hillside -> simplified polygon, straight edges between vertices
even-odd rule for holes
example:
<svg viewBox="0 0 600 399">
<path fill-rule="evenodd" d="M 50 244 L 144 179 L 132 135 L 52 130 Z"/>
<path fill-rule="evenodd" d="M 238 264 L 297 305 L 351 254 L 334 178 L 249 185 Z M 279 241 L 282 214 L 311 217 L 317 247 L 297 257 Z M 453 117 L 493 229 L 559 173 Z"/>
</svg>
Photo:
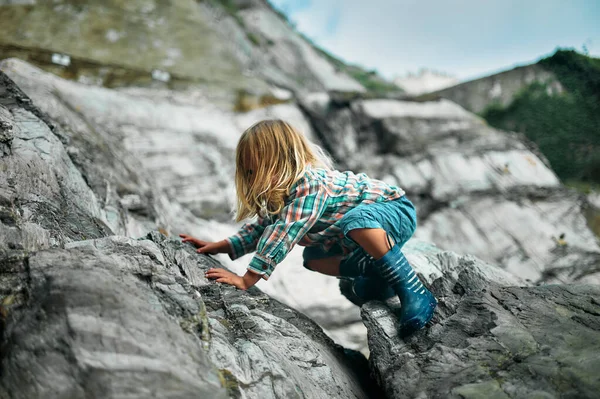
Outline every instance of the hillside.
<svg viewBox="0 0 600 399">
<path fill-rule="evenodd" d="M 600 184 L 600 79 L 600 59 L 589 57 L 571 50 L 558 50 L 555 54 L 536 63 L 467 82 L 422 96 L 423 99 L 439 97 L 447 98 L 480 115 L 491 125 L 500 129 L 519 132 L 535 143 L 547 158 L 559 177 L 570 185 L 586 190 Z"/>
<path fill-rule="evenodd" d="M 579 182 L 600 185 L 600 59 L 585 56 L 574 51 L 560 50 L 552 56 L 542 60 L 537 64 L 553 74 L 565 90 L 560 93 L 554 93 L 546 83 L 535 82 L 523 88 L 506 107 L 490 103 L 480 114 L 492 125 L 501 129 L 521 132 L 538 145 L 560 178 L 566 181 Z"/>
</svg>

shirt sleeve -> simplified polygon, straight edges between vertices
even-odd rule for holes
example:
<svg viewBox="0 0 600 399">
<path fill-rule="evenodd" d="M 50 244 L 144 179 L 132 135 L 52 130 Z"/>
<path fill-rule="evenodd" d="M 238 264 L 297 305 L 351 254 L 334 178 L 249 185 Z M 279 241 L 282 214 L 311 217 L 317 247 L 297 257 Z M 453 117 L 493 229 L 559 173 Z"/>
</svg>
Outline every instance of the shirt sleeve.
<svg viewBox="0 0 600 399">
<path fill-rule="evenodd" d="M 259 240 L 268 224 L 267 220 L 259 217 L 257 222 L 244 224 L 237 233 L 225 239 L 231 247 L 230 259 L 234 260 L 242 256 L 255 251 Z"/>
<path fill-rule="evenodd" d="M 283 209 L 274 223 L 267 226 L 264 230 L 256 248 L 256 253 L 249 265 L 248 269 L 261 275 L 267 280 L 274 270 L 275 266 L 282 261 L 297 242 L 310 230 L 323 214 L 326 208 L 327 194 L 324 187 L 310 187 L 308 182 L 302 187 L 298 187 L 294 197 Z"/>
</svg>

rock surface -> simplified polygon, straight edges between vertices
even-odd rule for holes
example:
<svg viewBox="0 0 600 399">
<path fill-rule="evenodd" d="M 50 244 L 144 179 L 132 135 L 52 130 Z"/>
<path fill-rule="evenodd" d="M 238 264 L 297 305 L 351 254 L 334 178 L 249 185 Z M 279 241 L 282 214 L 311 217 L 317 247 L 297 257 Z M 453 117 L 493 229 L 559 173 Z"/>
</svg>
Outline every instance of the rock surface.
<svg viewBox="0 0 600 399">
<path fill-rule="evenodd" d="M 516 95 L 523 89 L 535 82 L 548 85 L 549 93 L 560 93 L 565 90 L 553 73 L 536 64 L 532 64 L 515 68 L 510 70 L 484 77 L 432 92 L 422 96 L 427 98 L 441 97 L 452 101 L 472 112 L 479 114 L 492 104 L 506 107 L 511 104 Z"/>
<path fill-rule="evenodd" d="M 8 398 L 61 397 L 174 397 L 248 397 L 275 398 L 310 397 L 367 398 L 367 394 L 361 384 L 367 381 L 366 374 L 357 375 L 356 370 L 366 366 L 349 358 L 342 348 L 334 344 L 314 322 L 255 289 L 245 292 L 209 281 L 204 276 L 204 270 L 220 265 L 205 256 L 199 256 L 188 246 L 155 233 L 144 241 L 117 236 L 70 243 L 65 248 L 40 251 L 30 257 L 25 278 L 28 296 L 27 304 L 16 310 L 5 334 L 0 395 Z"/>
<path fill-rule="evenodd" d="M 441 263 L 451 266 L 452 273 L 444 273 L 443 278 L 434 278 L 422 273 L 440 302 L 432 327 L 416 334 L 403 341 L 397 335 L 396 308 L 386 306 L 379 302 L 370 302 L 363 306 L 362 315 L 368 330 L 372 370 L 389 398 L 556 398 L 560 397 L 595 398 L 600 387 L 600 378 L 596 371 L 600 366 L 600 288 L 595 285 L 550 285 L 535 287 L 517 287 L 508 279 L 501 280 L 488 274 L 492 267 L 476 260 L 445 253 L 438 253 Z"/>
<path fill-rule="evenodd" d="M 188 233 L 210 241 L 233 234 L 236 227 L 228 223 L 233 195 L 233 151 L 238 136 L 247 126 L 265 117 L 279 117 L 289 120 L 322 145 L 338 160 L 340 167 L 362 171 L 402 186 L 417 205 L 420 219 L 417 238 L 435 243 L 442 248 L 473 254 L 534 282 L 598 282 L 598 244 L 581 211 L 581 200 L 564 189 L 541 157 L 516 136 L 487 127 L 480 119 L 449 101 L 419 103 L 393 100 L 349 100 L 322 93 L 303 97 L 299 104 L 281 104 L 244 113 L 236 113 L 216 105 L 202 95 L 143 88 L 113 90 L 80 84 L 58 78 L 17 60 L 5 60 L 0 68 L 15 80 L 52 119 L 73 163 L 77 166 L 100 202 L 100 210 L 115 233 L 139 238 L 157 227 L 173 234 Z M 339 294 L 337 280 L 310 272 L 301 267 L 301 249 L 297 248 L 280 266 L 268 283 L 259 285 L 266 293 L 303 312 L 323 326 L 339 343 L 366 353 L 366 334 L 358 309 Z M 240 274 L 245 270 L 248 257 L 235 262 L 219 259 Z M 557 245 L 555 237 L 566 232 L 567 247 Z"/>
<path fill-rule="evenodd" d="M 367 398 L 371 393 L 365 359 L 338 346 L 311 320 L 255 289 L 245 292 L 205 280 L 204 271 L 219 264 L 207 257 L 198 255 L 189 247 L 155 232 L 148 239 L 138 240 L 116 235 L 103 221 L 106 204 L 97 199 L 94 186 L 86 183 L 86 171 L 80 172 L 59 139 L 64 130 L 50 121 L 5 75 L 0 74 L 0 118 L 4 150 L 0 162 L 0 192 L 2 196 L 0 224 L 0 339 L 0 398 L 125 397 L 264 397 L 268 398 L 319 397 L 325 391 L 328 397 Z"/>
<path fill-rule="evenodd" d="M 0 34 L 0 55 L 22 57 L 43 64 L 58 73 L 81 81 L 113 87 L 133 84 L 152 84 L 152 71 L 167 72 L 171 87 L 196 84 L 222 91 L 237 90 L 264 93 L 269 91 L 269 83 L 297 91 L 312 90 L 364 91 L 363 87 L 355 80 L 336 68 L 324 55 L 318 52 L 263 0 L 239 3 L 212 1 L 181 0 L 176 2 L 111 0 L 104 2 L 62 0 L 56 2 L 32 1 L 22 5 L 0 0 L 0 18 L 5 28 Z M 52 53 L 69 56 L 69 64 L 65 67 L 49 64 Z"/>
</svg>

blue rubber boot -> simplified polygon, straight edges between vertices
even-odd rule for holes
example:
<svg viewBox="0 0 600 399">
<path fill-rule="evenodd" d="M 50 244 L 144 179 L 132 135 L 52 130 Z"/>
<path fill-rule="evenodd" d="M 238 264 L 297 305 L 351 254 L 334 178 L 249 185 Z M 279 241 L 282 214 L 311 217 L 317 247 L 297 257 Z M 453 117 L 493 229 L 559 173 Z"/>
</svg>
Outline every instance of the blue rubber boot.
<svg viewBox="0 0 600 399">
<path fill-rule="evenodd" d="M 378 273 L 374 266 L 374 259 L 366 254 L 360 247 L 340 263 L 340 277 L 350 280 L 348 284 L 343 284 L 345 288 L 341 288 L 344 295 L 351 301 L 359 306 L 370 300 L 375 300 L 384 301 L 393 297 L 396 293 Z"/>
<path fill-rule="evenodd" d="M 381 275 L 393 289 L 398 296 L 401 302 L 401 306 L 399 319 L 400 325 L 400 336 L 405 337 L 424 327 L 432 318 L 437 305 L 437 301 L 431 292 L 423 285 L 403 254 L 398 246 L 394 246 L 391 250 L 386 253 L 381 259 L 375 261 L 374 265 Z"/>
</svg>

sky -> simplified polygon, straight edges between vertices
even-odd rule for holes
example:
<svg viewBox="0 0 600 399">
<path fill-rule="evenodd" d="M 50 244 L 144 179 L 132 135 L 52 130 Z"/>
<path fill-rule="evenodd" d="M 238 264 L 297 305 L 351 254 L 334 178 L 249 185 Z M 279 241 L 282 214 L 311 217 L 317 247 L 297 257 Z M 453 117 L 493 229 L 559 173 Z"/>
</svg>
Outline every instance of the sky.
<svg viewBox="0 0 600 399">
<path fill-rule="evenodd" d="M 559 47 L 573 48 L 580 52 L 586 48 L 589 55 L 600 57 L 600 0 L 343 0 L 269 0 L 271 4 L 288 16 L 297 29 L 323 48 L 347 62 L 358 64 L 369 69 L 374 69 L 389 79 L 425 68 L 448 74 L 462 80 L 468 80 L 532 62 L 551 54 Z"/>
</svg>

